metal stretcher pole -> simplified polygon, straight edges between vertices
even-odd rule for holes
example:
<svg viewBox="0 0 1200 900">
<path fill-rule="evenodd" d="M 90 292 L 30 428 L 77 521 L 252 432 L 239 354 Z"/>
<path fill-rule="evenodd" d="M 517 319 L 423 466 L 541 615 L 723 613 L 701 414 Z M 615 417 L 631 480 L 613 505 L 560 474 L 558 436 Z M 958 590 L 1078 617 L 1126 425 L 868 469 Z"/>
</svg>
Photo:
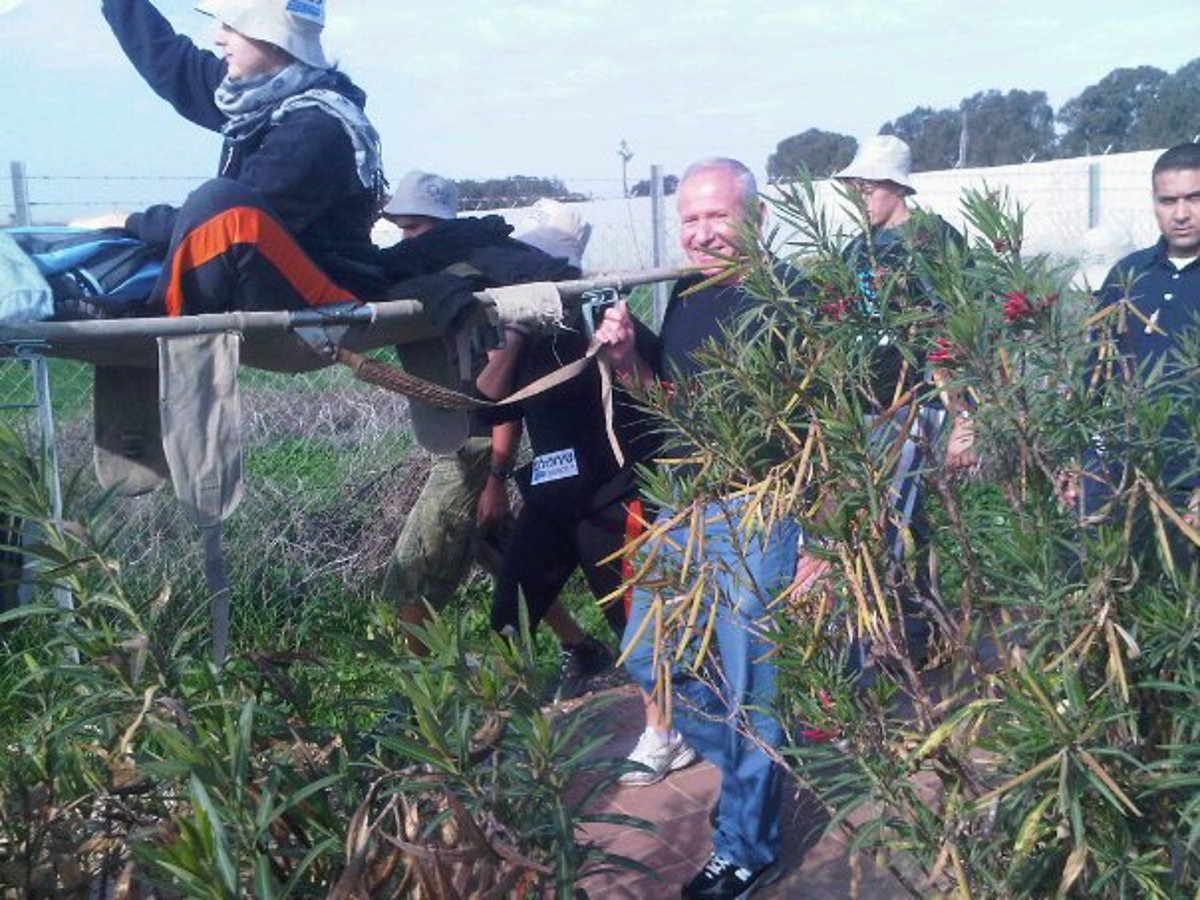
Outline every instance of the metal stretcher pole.
<svg viewBox="0 0 1200 900">
<path fill-rule="evenodd" d="M 282 332 L 301 327 L 321 325 L 357 325 L 369 327 L 373 324 L 401 320 L 414 320 L 412 337 L 417 339 L 433 336 L 434 332 L 421 321 L 422 305 L 418 300 L 399 299 L 369 303 L 290 311 L 233 312 L 190 316 L 44 322 L 7 325 L 0 329 L 0 344 L 42 343 L 53 347 L 91 344 L 106 337 L 153 338 L 228 332 L 237 332 L 248 335 L 267 332 Z M 661 268 L 649 270 L 598 274 L 589 278 L 553 283 L 562 299 L 577 299 L 589 291 L 608 287 L 622 292 L 637 286 L 679 278 L 693 270 L 686 268 Z"/>
<path fill-rule="evenodd" d="M 230 623 L 230 604 L 231 594 L 223 550 L 222 527 L 219 523 L 201 528 L 204 548 L 204 575 L 209 596 L 212 650 L 215 662 L 220 665 L 226 661 Z"/>
</svg>

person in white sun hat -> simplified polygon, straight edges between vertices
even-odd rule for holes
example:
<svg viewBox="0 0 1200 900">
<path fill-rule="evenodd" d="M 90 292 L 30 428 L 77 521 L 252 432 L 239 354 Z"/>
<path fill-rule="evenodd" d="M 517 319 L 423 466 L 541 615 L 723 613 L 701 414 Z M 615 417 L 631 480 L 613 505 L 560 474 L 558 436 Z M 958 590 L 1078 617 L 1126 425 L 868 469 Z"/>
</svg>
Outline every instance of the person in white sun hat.
<svg viewBox="0 0 1200 900">
<path fill-rule="evenodd" d="M 847 182 L 862 195 L 870 225 L 874 228 L 895 228 L 910 217 L 906 197 L 917 192 L 911 180 L 911 150 L 903 140 L 891 135 L 877 135 L 864 140 L 859 146 L 852 162 L 844 169 L 834 175 L 835 179 Z"/>
<path fill-rule="evenodd" d="M 578 212 L 566 203 L 549 198 L 541 198 L 522 211 L 514 225 L 514 238 L 535 247 L 552 256 L 565 259 L 574 267 L 581 268 L 582 258 L 591 235 L 592 225 L 584 222 Z"/>
<path fill-rule="evenodd" d="M 870 421 L 877 439 L 887 445 L 895 441 L 897 424 L 908 421 L 912 401 L 918 409 L 893 474 L 892 501 L 885 537 L 898 571 L 914 573 L 902 579 L 900 593 L 908 651 L 919 668 L 928 657 L 932 628 L 928 605 L 935 602 L 929 560 L 930 530 L 923 510 L 923 473 L 929 448 L 938 446 L 947 415 L 961 411 L 958 395 L 934 387 L 945 382 L 932 364 L 912 364 L 901 347 L 920 347 L 912 328 L 894 328 L 888 321 L 916 310 L 936 314 L 944 305 L 926 274 L 930 266 L 965 253 L 965 238 L 937 215 L 909 207 L 909 197 L 917 193 L 912 177 L 912 153 L 907 143 L 893 135 L 880 134 L 863 139 L 851 163 L 835 175 L 860 202 L 864 228 L 844 247 L 843 256 L 854 280 L 855 292 L 849 302 L 864 323 L 864 339 L 873 341 Z M 947 465 L 966 465 L 972 458 L 973 435 L 967 419 L 955 416 L 943 459 Z M 855 645 L 849 651 L 846 668 L 859 673 L 867 663 L 866 648 Z M 815 569 L 828 565 L 805 554 L 800 568 Z M 909 391 L 915 400 L 895 406 Z"/>
<path fill-rule="evenodd" d="M 180 207 L 157 205 L 124 218 L 126 231 L 166 253 L 167 263 L 146 312 L 179 315 L 246 309 L 300 308 L 382 297 L 385 282 L 370 235 L 385 189 L 379 137 L 364 113 L 365 93 L 330 63 L 320 42 L 326 16 L 324 0 L 204 0 L 195 7 L 216 20 L 215 53 L 200 49 L 177 33 L 149 0 L 103 0 L 101 10 L 124 52 L 152 89 L 188 120 L 223 135 L 224 145 L 217 177 L 201 185 Z"/>
</svg>

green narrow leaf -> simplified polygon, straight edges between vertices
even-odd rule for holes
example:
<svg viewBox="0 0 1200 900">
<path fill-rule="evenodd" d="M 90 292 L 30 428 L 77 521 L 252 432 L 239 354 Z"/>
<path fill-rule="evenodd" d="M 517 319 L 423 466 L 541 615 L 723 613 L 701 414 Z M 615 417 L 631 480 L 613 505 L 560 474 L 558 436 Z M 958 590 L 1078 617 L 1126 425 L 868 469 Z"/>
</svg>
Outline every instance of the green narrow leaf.
<svg viewBox="0 0 1200 900">
<path fill-rule="evenodd" d="M 255 900 L 274 900 L 278 895 L 278 884 L 271 869 L 269 857 L 260 853 L 254 860 L 254 894 Z"/>
<path fill-rule="evenodd" d="M 206 836 L 224 895 L 232 900 L 238 897 L 238 876 L 230 851 L 227 834 L 216 808 L 204 785 L 194 773 L 189 780 L 189 793 L 194 809 L 202 813 L 207 821 Z"/>
</svg>

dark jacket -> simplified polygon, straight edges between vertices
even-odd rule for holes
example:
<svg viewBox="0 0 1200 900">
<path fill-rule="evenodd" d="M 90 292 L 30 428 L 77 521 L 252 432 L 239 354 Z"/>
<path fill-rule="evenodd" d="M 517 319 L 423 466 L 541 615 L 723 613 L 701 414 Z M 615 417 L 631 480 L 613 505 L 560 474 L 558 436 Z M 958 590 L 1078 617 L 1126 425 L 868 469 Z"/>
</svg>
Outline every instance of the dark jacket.
<svg viewBox="0 0 1200 900">
<path fill-rule="evenodd" d="M 748 293 L 740 283 L 710 285 L 697 289 L 706 279 L 702 274 L 687 275 L 675 283 L 664 316 L 657 341 L 642 357 L 660 379 L 671 381 L 677 377 L 693 378 L 704 370 L 695 353 L 710 342 L 722 347 L 738 331 L 738 327 L 750 314 L 755 313 L 759 324 L 765 323 L 771 314 L 763 300 Z M 772 265 L 775 279 L 784 286 L 788 296 L 797 301 L 807 301 L 811 288 L 810 282 L 801 272 L 786 263 L 776 261 Z"/>
<path fill-rule="evenodd" d="M 965 253 L 966 243 L 964 236 L 937 215 L 915 209 L 910 218 L 898 227 L 874 229 L 869 235 L 859 234 L 844 248 L 843 256 L 855 279 L 858 311 L 867 322 L 879 324 L 879 331 L 869 325 L 867 336 L 876 342 L 871 359 L 872 376 L 871 393 L 880 406 L 887 407 L 896 393 L 898 383 L 903 376 L 902 392 L 920 384 L 925 375 L 924 352 L 917 352 L 917 365 L 907 366 L 899 344 L 908 340 L 908 336 L 896 337 L 883 326 L 888 317 L 882 303 L 893 313 L 921 310 L 941 314 L 945 305 L 924 271 L 926 267 L 944 260 L 954 247 L 959 254 Z M 927 402 L 936 405 L 941 402 L 933 395 Z"/>
<path fill-rule="evenodd" d="M 424 303 L 426 315 L 436 322 L 447 320 L 448 315 L 439 316 L 430 306 L 441 302 L 464 310 L 475 303 L 469 292 L 538 281 L 559 281 L 578 278 L 581 272 L 565 259 L 555 257 L 511 237 L 512 228 L 501 216 L 490 215 L 480 218 L 457 218 L 443 221 L 425 233 L 402 241 L 380 252 L 389 287 L 388 297 L 416 297 Z M 478 436 L 485 435 L 494 421 L 475 414 L 472 418 L 471 433 Z"/>
<path fill-rule="evenodd" d="M 309 256 L 339 285 L 367 300 L 382 296 L 382 280 L 378 265 L 378 252 L 369 238 L 377 210 L 377 197 L 359 180 L 352 143 L 339 121 L 317 108 L 297 109 L 259 135 L 237 145 L 225 142 L 218 175 L 234 179 L 257 192 Z M 102 11 L 125 53 L 149 86 L 188 120 L 218 133 L 227 120 L 215 104 L 214 93 L 226 74 L 226 64 L 216 54 L 198 49 L 188 37 L 176 34 L 166 19 L 146 0 L 103 0 Z M 167 205 L 157 205 L 129 217 L 125 227 L 144 242 L 167 247 L 178 209 Z M 317 86 L 338 92 L 362 108 L 366 95 L 343 74 L 330 70 L 328 81 Z"/>
<path fill-rule="evenodd" d="M 512 227 L 500 215 L 445 220 L 419 236 L 405 239 L 381 251 L 384 269 L 389 285 L 467 265 L 475 272 L 457 268 L 471 283 L 473 290 L 538 281 L 556 281 L 579 278 L 579 270 L 566 260 L 551 256 L 511 237 Z"/>
</svg>

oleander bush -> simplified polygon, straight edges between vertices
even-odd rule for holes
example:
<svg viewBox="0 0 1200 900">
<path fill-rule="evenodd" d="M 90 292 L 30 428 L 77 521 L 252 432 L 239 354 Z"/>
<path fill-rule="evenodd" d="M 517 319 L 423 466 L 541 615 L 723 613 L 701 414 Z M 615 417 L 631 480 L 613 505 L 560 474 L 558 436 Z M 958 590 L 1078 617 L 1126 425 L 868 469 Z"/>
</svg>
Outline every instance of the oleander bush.
<svg viewBox="0 0 1200 900">
<path fill-rule="evenodd" d="M 798 786 L 813 793 L 862 858 L 888 868 L 915 897 L 1194 897 L 1200 886 L 1200 565 L 1200 533 L 1186 521 L 1187 499 L 1163 481 L 1164 460 L 1173 454 L 1200 468 L 1200 328 L 1184 342 L 1173 379 L 1156 371 L 1122 372 L 1108 336 L 1119 317 L 1133 317 L 1122 303 L 1102 315 L 1070 285 L 1071 268 L 1022 252 L 1022 214 L 1003 195 L 968 191 L 961 202 L 968 245 L 909 245 L 904 265 L 875 265 L 872 287 L 880 294 L 878 318 L 862 312 L 855 277 L 841 257 L 847 237 L 832 230 L 809 182 L 792 186 L 774 210 L 779 226 L 744 270 L 745 286 L 761 302 L 730 346 L 706 356 L 706 372 L 680 401 L 684 388 L 645 395 L 666 436 L 696 449 L 687 469 L 661 469 L 647 479 L 652 495 L 687 515 L 703 500 L 737 493 L 745 499 L 742 523 L 750 532 L 787 514 L 805 522 L 807 549 L 831 566 L 818 588 L 778 599 L 779 713 L 790 739 L 779 755 Z M 949 471 L 942 463 L 949 428 L 922 433 L 926 505 L 932 537 L 927 560 L 889 502 L 893 468 L 916 418 L 953 393 L 968 408 L 978 458 L 969 469 Z M 695 535 L 673 591 L 683 602 L 665 605 L 654 626 L 676 641 L 703 640 L 706 563 Z M 873 397 L 871 353 L 885 332 L 909 367 L 930 376 L 907 397 Z M 808 281 L 802 301 L 769 259 L 791 260 Z M 1080 484 L 1107 483 L 1105 508 L 1080 506 Z M 1186 421 L 1187 439 L 1172 442 L 1161 435 L 1168 416 Z M 933 630 L 931 643 L 912 642 L 906 616 Z M 890 524 L 906 547 L 901 563 L 892 562 Z M 868 413 L 889 408 L 890 431 Z M 651 531 L 640 547 L 647 553 L 659 536 Z"/>
<path fill-rule="evenodd" d="M 577 824 L 607 819 L 595 811 L 595 798 L 620 775 L 620 764 L 595 753 L 608 738 L 597 725 L 598 705 L 567 713 L 543 705 L 547 679 L 531 641 L 504 641 L 462 616 L 435 617 L 420 633 L 430 655 L 418 659 L 406 649 L 406 634 L 386 608 L 339 618 L 329 612 L 303 645 L 240 642 L 222 667 L 208 659 L 206 609 L 172 596 L 169 584 L 149 597 L 128 589 L 116 548 L 123 545 L 103 502 L 90 508 L 68 491 L 63 517 L 53 517 L 41 478 L 15 434 L 0 431 L 0 507 L 26 524 L 25 552 L 37 580 L 34 602 L 0 613 L 0 898 L 510 897 L 572 896 L 580 879 L 613 866 L 637 865 L 576 840 Z M 53 588 L 69 592 L 74 609 L 59 606 Z M 606 817 L 637 828 L 635 819 Z"/>
</svg>

